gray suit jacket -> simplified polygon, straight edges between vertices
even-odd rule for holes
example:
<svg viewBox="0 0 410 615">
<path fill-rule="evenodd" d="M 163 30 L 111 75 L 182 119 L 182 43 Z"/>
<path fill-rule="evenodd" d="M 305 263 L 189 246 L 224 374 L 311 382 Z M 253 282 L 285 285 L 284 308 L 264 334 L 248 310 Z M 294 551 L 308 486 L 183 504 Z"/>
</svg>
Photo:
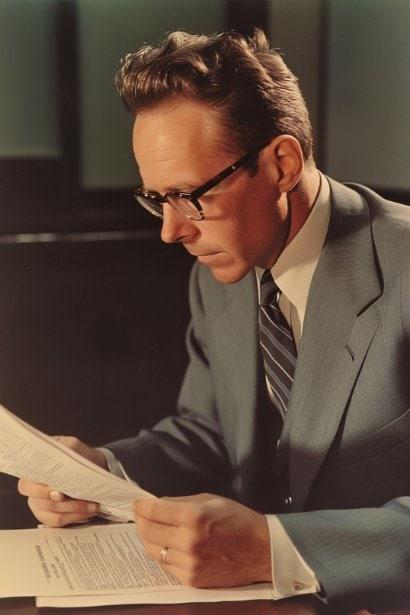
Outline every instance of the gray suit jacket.
<svg viewBox="0 0 410 615">
<path fill-rule="evenodd" d="M 264 512 L 276 513 L 296 546 L 317 575 L 330 603 L 345 608 L 396 608 L 410 605 L 410 374 L 409 370 L 410 320 L 410 209 L 387 201 L 361 185 L 347 187 L 331 180 L 332 209 L 328 235 L 311 284 L 289 409 L 276 451 L 275 444 L 280 430 L 267 398 L 258 340 L 256 283 L 253 271 L 237 284 L 225 285 L 216 282 L 207 268 L 194 265 L 189 289 L 192 318 L 187 337 L 190 359 L 179 399 L 178 415 L 164 419 L 153 430 L 144 430 L 138 436 L 107 445 L 142 486 L 161 496 L 211 491 L 227 495 Z"/>
</svg>

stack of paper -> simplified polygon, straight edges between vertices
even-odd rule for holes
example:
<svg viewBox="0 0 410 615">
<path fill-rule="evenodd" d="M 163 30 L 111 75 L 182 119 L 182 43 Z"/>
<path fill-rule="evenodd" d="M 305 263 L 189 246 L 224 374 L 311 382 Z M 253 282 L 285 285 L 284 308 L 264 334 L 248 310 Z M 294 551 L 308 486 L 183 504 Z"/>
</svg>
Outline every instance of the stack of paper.
<svg viewBox="0 0 410 615">
<path fill-rule="evenodd" d="M 93 606 L 110 604 L 207 602 L 233 600 L 272 599 L 271 585 L 265 584 L 229 589 L 196 589 L 183 586 L 145 554 L 141 541 L 138 537 L 135 523 L 122 524 L 88 525 L 75 528 L 56 529 L 48 528 L 8 531 L 0 531 L 0 550 L 2 557 L 0 564 L 0 597 L 37 596 L 37 606 Z"/>
<path fill-rule="evenodd" d="M 74 451 L 28 424 L 0 405 L 0 472 L 48 485 L 55 489 L 73 498 L 99 502 L 101 513 L 114 516 L 119 520 L 129 521 L 134 519 L 132 508 L 132 504 L 136 499 L 154 497 L 134 483 L 129 482 L 112 474 L 106 470 L 89 461 Z"/>
<path fill-rule="evenodd" d="M 0 531 L 0 597 L 37 596 L 37 605 L 66 607 L 130 604 L 201 602 L 272 599 L 272 587 L 269 583 L 229 589 L 196 589 L 183 586 L 145 554 L 135 523 L 92 524 L 60 529 L 44 528 Z M 0 405 L 0 472 L 45 484 L 74 498 L 98 502 L 103 513 L 124 521 L 133 520 L 132 502 L 140 498 L 155 497 L 136 485 L 113 475 L 82 457 L 56 440 L 35 429 Z"/>
</svg>

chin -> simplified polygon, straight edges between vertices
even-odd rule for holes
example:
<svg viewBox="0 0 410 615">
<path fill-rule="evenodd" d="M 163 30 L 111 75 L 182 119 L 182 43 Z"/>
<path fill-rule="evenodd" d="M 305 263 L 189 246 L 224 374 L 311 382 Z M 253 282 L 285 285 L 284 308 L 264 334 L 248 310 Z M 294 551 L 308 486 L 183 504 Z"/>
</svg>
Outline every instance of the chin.
<svg viewBox="0 0 410 615">
<path fill-rule="evenodd" d="M 239 267 L 230 266 L 232 267 L 212 267 L 211 270 L 214 278 L 219 282 L 226 284 L 233 284 L 239 281 L 245 277 L 251 268 Z"/>
</svg>

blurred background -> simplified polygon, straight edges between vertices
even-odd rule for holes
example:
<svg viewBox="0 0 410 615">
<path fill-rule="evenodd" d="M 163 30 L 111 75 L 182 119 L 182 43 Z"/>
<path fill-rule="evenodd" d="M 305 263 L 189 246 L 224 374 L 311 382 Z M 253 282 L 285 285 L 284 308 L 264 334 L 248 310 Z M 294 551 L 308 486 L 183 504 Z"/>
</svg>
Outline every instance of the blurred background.
<svg viewBox="0 0 410 615">
<path fill-rule="evenodd" d="M 255 25 L 262 27 L 299 78 L 313 121 L 318 167 L 338 179 L 363 183 L 396 200 L 410 203 L 410 36 L 410 2 L 404 0 L 131 0 L 0 0 L 0 402 L 43 430 L 57 434 L 75 434 L 94 445 L 133 433 L 173 411 L 185 364 L 184 333 L 188 318 L 187 285 L 191 261 L 181 248 L 161 246 L 157 221 L 136 206 L 131 196 L 138 179 L 130 148 L 131 119 L 124 111 L 112 84 L 120 56 L 146 42 L 155 43 L 165 33 L 179 28 L 200 34 L 233 29 L 248 34 Z"/>
</svg>

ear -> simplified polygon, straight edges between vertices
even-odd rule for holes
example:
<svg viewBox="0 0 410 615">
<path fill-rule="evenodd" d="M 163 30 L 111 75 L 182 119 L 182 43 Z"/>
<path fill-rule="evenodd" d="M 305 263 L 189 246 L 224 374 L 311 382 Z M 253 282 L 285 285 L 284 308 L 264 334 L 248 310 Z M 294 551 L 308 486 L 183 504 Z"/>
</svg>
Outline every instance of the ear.
<svg viewBox="0 0 410 615">
<path fill-rule="evenodd" d="M 289 192 L 296 186 L 300 179 L 304 168 L 304 162 L 303 153 L 300 144 L 297 139 L 290 135 L 280 135 L 274 139 L 268 147 L 271 164 L 270 169 L 276 186 L 281 194 Z"/>
</svg>

